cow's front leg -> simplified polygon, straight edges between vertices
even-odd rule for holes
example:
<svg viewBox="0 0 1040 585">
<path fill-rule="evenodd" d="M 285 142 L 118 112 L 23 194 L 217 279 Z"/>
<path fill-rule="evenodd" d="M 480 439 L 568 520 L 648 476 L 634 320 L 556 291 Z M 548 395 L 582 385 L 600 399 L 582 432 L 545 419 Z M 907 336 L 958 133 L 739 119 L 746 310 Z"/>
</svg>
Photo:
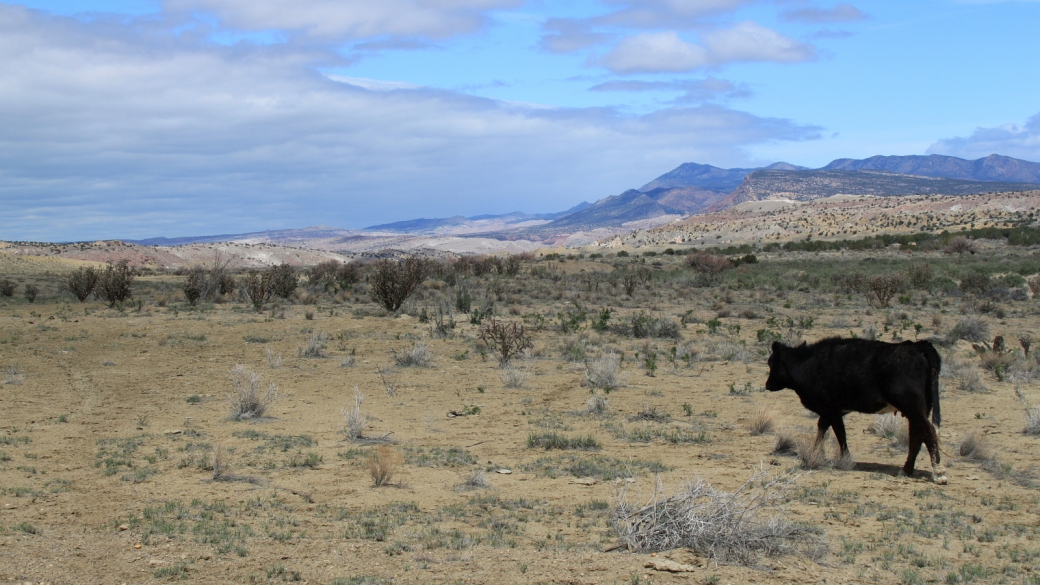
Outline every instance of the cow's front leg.
<svg viewBox="0 0 1040 585">
<path fill-rule="evenodd" d="M 825 438 L 827 432 L 832 425 L 832 421 L 831 418 L 825 415 L 821 415 L 818 421 L 818 431 L 814 445 L 814 449 L 822 448 Z"/>
</svg>

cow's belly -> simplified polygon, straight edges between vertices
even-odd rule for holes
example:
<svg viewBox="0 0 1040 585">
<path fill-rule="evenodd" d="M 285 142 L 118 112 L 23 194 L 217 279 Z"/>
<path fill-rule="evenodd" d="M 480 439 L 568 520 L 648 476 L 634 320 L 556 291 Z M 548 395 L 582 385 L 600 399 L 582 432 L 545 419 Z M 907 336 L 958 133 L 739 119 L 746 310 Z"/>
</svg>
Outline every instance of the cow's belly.
<svg viewBox="0 0 1040 585">
<path fill-rule="evenodd" d="M 878 415 L 898 412 L 896 407 L 887 403 L 880 404 L 875 404 L 863 409 L 846 409 L 842 411 L 843 415 L 853 412 L 873 413 Z"/>
</svg>

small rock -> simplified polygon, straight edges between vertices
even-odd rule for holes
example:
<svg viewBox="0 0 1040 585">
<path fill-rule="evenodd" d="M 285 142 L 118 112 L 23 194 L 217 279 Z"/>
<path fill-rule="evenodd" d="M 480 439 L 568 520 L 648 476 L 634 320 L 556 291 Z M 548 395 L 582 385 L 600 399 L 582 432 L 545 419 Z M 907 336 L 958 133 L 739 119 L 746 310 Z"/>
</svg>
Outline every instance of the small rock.
<svg viewBox="0 0 1040 585">
<path fill-rule="evenodd" d="M 152 559 L 147 562 L 151 566 L 159 566 L 165 564 L 165 561 L 154 559 Z"/>
<path fill-rule="evenodd" d="M 506 475 L 512 474 L 512 471 L 509 469 L 498 469 L 495 473 Z"/>
<path fill-rule="evenodd" d="M 163 431 L 163 434 L 168 435 L 175 435 L 182 434 L 184 430 L 180 429 L 171 429 L 173 430 L 169 430 Z"/>
<path fill-rule="evenodd" d="M 132 547 L 135 549 L 141 549 L 142 547 L 142 545 L 140 544 L 136 544 Z"/>
<path fill-rule="evenodd" d="M 129 529 L 128 525 L 124 524 L 122 524 L 118 526 L 118 529 L 121 531 L 125 531 Z"/>
<path fill-rule="evenodd" d="M 663 559 L 659 560 L 648 561 L 644 566 L 646 568 L 650 568 L 659 571 L 663 571 L 672 573 L 689 572 L 694 572 L 698 569 L 691 565 L 680 564 L 670 560 Z"/>
</svg>

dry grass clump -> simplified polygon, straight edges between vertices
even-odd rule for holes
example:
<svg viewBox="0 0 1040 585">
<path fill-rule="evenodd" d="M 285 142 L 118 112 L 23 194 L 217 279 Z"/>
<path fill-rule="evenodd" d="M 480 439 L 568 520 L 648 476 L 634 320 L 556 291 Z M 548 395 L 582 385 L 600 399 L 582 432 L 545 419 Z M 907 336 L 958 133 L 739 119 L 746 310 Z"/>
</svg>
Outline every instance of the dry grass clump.
<svg viewBox="0 0 1040 585">
<path fill-rule="evenodd" d="M 275 369 L 279 368 L 283 363 L 283 359 L 281 353 L 275 354 L 274 351 L 269 347 L 265 347 L 265 356 L 268 364 L 270 368 Z"/>
<path fill-rule="evenodd" d="M 387 445 L 384 445 L 377 448 L 372 454 L 368 462 L 368 470 L 375 487 L 399 485 L 393 482 L 403 459 L 400 453 L 395 449 Z"/>
<path fill-rule="evenodd" d="M 963 437 L 959 445 L 958 450 L 959 455 L 966 458 L 978 461 L 988 461 L 994 459 L 995 455 L 984 433 L 976 430 L 969 433 Z"/>
<path fill-rule="evenodd" d="M 11 385 L 21 385 L 24 381 L 24 373 L 21 369 L 14 365 L 5 366 L 3 370 L 4 384 Z"/>
<path fill-rule="evenodd" d="M 1026 424 L 1023 432 L 1028 435 L 1040 435 L 1040 406 L 1029 406 L 1026 410 Z"/>
<path fill-rule="evenodd" d="M 490 489 L 492 486 L 484 471 L 479 469 L 472 472 L 469 477 L 457 484 L 454 489 L 458 492 L 468 491 L 478 489 Z"/>
<path fill-rule="evenodd" d="M 744 343 L 736 343 L 729 340 L 724 339 L 711 341 L 706 344 L 706 359 L 716 361 L 737 361 L 747 363 L 754 361 L 758 358 L 755 351 Z"/>
<path fill-rule="evenodd" d="M 228 452 L 223 446 L 218 444 L 214 448 L 213 471 L 213 480 L 223 482 L 243 482 L 257 484 L 261 484 L 261 479 L 250 476 L 238 475 L 231 473 L 232 467 L 230 464 Z"/>
<path fill-rule="evenodd" d="M 840 454 L 838 458 L 834 462 L 834 468 L 843 471 L 848 471 L 855 468 L 856 463 L 849 450 L 847 452 Z"/>
<path fill-rule="evenodd" d="M 893 441 L 894 445 L 906 447 L 909 443 L 909 432 L 907 422 L 897 415 L 893 413 L 885 413 L 887 414 L 874 415 L 874 419 L 869 428 L 870 432 L 878 436 Z"/>
<path fill-rule="evenodd" d="M 796 450 L 801 468 L 807 470 L 814 470 L 823 467 L 827 462 L 825 446 L 825 441 L 816 442 L 814 435 L 801 435 L 796 442 Z"/>
<path fill-rule="evenodd" d="M 748 425 L 751 436 L 759 436 L 773 432 L 776 426 L 777 418 L 776 414 L 765 409 L 760 409 L 751 420 Z"/>
<path fill-rule="evenodd" d="M 508 364 L 503 367 L 500 377 L 503 383 L 506 388 L 522 388 L 531 375 L 529 369 L 526 365 L 522 366 L 517 366 L 513 364 Z"/>
<path fill-rule="evenodd" d="M 355 393 L 354 403 L 350 410 L 342 409 L 341 412 L 344 418 L 344 431 L 349 441 L 356 442 L 364 438 L 363 434 L 369 420 L 368 416 L 361 412 L 361 408 L 364 398 L 357 386 L 354 390 Z"/>
<path fill-rule="evenodd" d="M 605 392 L 609 392 L 625 385 L 624 377 L 620 372 L 620 359 L 617 353 L 611 352 L 606 352 L 597 361 L 586 364 L 586 385 L 603 390 Z"/>
<path fill-rule="evenodd" d="M 391 350 L 397 365 L 404 367 L 428 367 L 432 365 L 433 354 L 431 350 L 430 343 L 424 338 L 415 341 L 409 349 L 399 352 L 395 350 Z"/>
<path fill-rule="evenodd" d="M 787 431 L 778 432 L 772 454 L 783 455 L 796 455 L 798 448 L 798 437 L 792 433 Z"/>
<path fill-rule="evenodd" d="M 630 551 L 644 553 L 684 548 L 720 561 L 751 565 L 761 555 L 772 557 L 784 554 L 803 554 L 814 559 L 820 558 L 827 550 L 821 531 L 813 527 L 793 523 L 785 516 L 781 502 L 797 477 L 789 475 L 773 477 L 760 469 L 733 492 L 720 491 L 704 480 L 684 483 L 673 496 L 665 497 L 659 479 L 652 497 L 645 505 L 634 507 L 628 503 L 625 488 L 620 491 L 611 515 L 612 526 L 622 542 Z"/>
<path fill-rule="evenodd" d="M 326 350 L 329 338 L 326 332 L 314 331 L 307 341 L 307 346 L 298 348 L 298 356 L 309 358 L 323 358 L 327 357 Z"/>
<path fill-rule="evenodd" d="M 603 395 L 595 391 L 585 403 L 585 408 L 572 413 L 578 416 L 593 415 L 605 415 L 609 410 L 609 404 L 607 398 Z"/>
<path fill-rule="evenodd" d="M 236 420 L 259 418 L 263 417 L 268 409 L 279 397 L 276 386 L 272 381 L 264 391 L 261 387 L 262 376 L 252 371 L 247 370 L 240 363 L 231 370 L 230 378 L 235 389 L 226 395 L 230 409 L 229 419 Z"/>
<path fill-rule="evenodd" d="M 657 407 L 644 404 L 641 410 L 627 419 L 631 422 L 641 421 L 662 422 L 668 422 L 671 420 L 671 416 L 665 412 L 659 411 Z"/>
</svg>

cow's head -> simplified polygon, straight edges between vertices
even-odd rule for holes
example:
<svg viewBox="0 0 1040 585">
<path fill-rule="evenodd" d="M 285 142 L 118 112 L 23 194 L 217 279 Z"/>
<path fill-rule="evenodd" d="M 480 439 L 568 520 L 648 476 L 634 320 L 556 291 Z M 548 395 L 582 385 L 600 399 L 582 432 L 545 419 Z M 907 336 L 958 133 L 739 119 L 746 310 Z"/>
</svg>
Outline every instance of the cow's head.
<svg viewBox="0 0 1040 585">
<path fill-rule="evenodd" d="M 768 360 L 769 370 L 769 374 L 765 386 L 766 390 L 773 391 L 778 391 L 790 387 L 790 383 L 787 368 L 784 362 L 785 352 L 790 351 L 790 348 L 779 342 L 772 343 L 772 352 Z"/>
</svg>

